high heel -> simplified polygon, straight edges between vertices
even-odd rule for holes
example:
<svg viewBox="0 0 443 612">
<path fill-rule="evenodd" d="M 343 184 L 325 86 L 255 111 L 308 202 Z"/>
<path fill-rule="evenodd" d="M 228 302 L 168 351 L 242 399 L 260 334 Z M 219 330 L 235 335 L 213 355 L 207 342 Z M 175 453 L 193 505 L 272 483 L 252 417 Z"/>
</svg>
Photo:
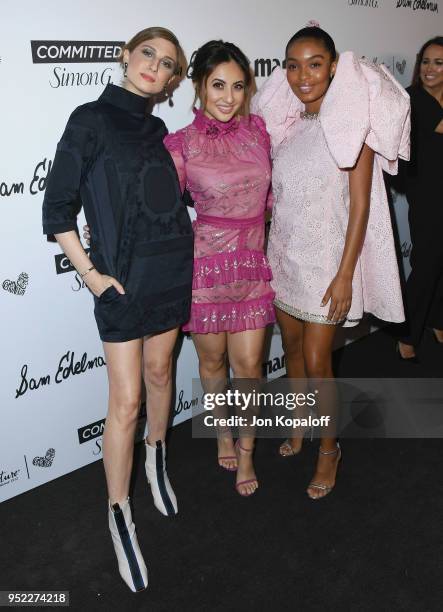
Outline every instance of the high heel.
<svg viewBox="0 0 443 612">
<path fill-rule="evenodd" d="M 312 424 L 308 427 L 304 427 L 303 435 L 299 438 L 301 440 L 300 444 L 300 448 L 296 451 L 294 449 L 291 444 L 290 439 L 286 439 L 279 447 L 279 452 L 280 456 L 284 457 L 284 458 L 296 456 L 301 452 L 304 438 L 307 430 L 310 432 L 310 441 L 313 442 L 314 427 Z M 289 449 L 285 454 L 284 449 Z"/>
<path fill-rule="evenodd" d="M 417 364 L 420 362 L 415 354 L 413 357 L 406 358 L 408 357 L 403 357 L 400 351 L 399 342 L 397 342 L 396 345 L 396 352 L 399 359 L 404 362 L 408 362 L 410 363 Z"/>
<path fill-rule="evenodd" d="M 313 500 L 317 500 L 327 496 L 331 492 L 335 485 L 335 479 L 339 463 L 342 457 L 341 449 L 338 441 L 336 449 L 329 451 L 323 451 L 320 446 L 319 450 L 319 454 L 324 455 L 333 455 L 337 454 L 336 468 L 334 478 L 334 484 L 330 486 L 326 485 L 323 483 L 317 483 L 312 481 L 309 485 L 308 489 L 312 488 L 320 490 L 325 492 L 325 494 L 321 496 L 313 496 L 308 493 L 308 497 Z"/>
<path fill-rule="evenodd" d="M 241 496 L 246 497 L 250 496 L 254 494 L 258 487 L 258 482 L 257 477 L 245 480 L 236 483 L 235 487 L 237 491 Z M 235 445 L 235 451 L 236 449 L 238 464 L 239 462 L 239 458 L 240 452 L 248 453 L 252 454 L 254 449 L 247 449 L 241 446 L 239 438 Z M 241 493 L 239 487 L 246 485 L 252 483 L 256 483 L 255 489 L 251 492 Z"/>
<path fill-rule="evenodd" d="M 237 471 L 237 465 L 230 467 L 223 465 L 223 461 L 237 462 L 237 456 L 235 455 L 229 455 L 219 456 L 218 454 L 218 465 L 222 468 L 228 471 Z M 229 427 L 225 427 L 227 428 L 217 430 L 217 434 L 230 433 L 231 431 Z M 217 437 L 222 437 L 222 435 L 220 436 Z"/>
<path fill-rule="evenodd" d="M 439 340 L 435 329 L 433 328 L 429 328 L 429 331 L 431 331 L 432 335 L 433 338 L 436 343 L 440 345 L 443 345 L 443 341 L 441 341 Z M 439 331 L 441 331 L 440 329 Z"/>
<path fill-rule="evenodd" d="M 130 507 L 129 496 L 126 501 L 121 504 L 116 503 L 112 505 L 108 501 L 108 518 L 109 526 L 121 576 L 130 589 L 134 592 L 142 591 L 148 587 L 148 572 L 138 543 Z"/>
<path fill-rule="evenodd" d="M 156 448 L 152 447 L 145 438 L 146 458 L 145 466 L 147 479 L 151 487 L 151 491 L 153 496 L 154 504 L 159 511 L 166 516 L 172 516 L 178 513 L 177 499 L 170 483 L 166 469 L 166 448 L 165 443 L 160 440 L 156 441 Z"/>
</svg>

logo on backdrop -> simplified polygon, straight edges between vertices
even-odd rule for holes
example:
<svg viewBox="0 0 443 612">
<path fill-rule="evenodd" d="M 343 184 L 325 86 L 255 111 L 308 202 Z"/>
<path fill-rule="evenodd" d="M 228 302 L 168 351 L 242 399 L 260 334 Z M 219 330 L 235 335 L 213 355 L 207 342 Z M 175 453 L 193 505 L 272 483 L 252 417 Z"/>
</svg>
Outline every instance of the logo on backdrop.
<svg viewBox="0 0 443 612">
<path fill-rule="evenodd" d="M 438 2 L 432 2 L 425 0 L 396 0 L 396 8 L 409 8 L 414 11 L 419 10 L 429 11 L 438 13 Z"/>
<path fill-rule="evenodd" d="M 276 357 L 262 364 L 262 369 L 264 377 L 268 375 L 279 371 L 285 368 L 285 356 L 283 355 L 280 357 Z"/>
<path fill-rule="evenodd" d="M 57 385 L 62 383 L 73 376 L 80 375 L 85 373 L 90 370 L 103 367 L 107 364 L 102 356 L 98 356 L 88 359 L 88 355 L 85 351 L 81 358 L 77 360 L 74 351 L 68 350 L 60 359 L 53 379 Z M 49 374 L 35 378 L 30 376 L 28 371 L 29 365 L 25 364 L 21 367 L 19 385 L 15 392 L 15 399 L 23 396 L 29 391 L 33 391 L 51 385 L 51 375 Z"/>
<path fill-rule="evenodd" d="M 51 448 L 49 448 L 46 452 L 45 456 L 44 457 L 40 456 L 34 457 L 33 462 L 32 460 L 33 465 L 39 467 L 44 468 L 48 468 L 52 466 L 53 461 L 55 457 L 55 449 Z"/>
<path fill-rule="evenodd" d="M 177 402 L 172 414 L 173 418 L 185 411 L 192 409 L 190 408 L 195 408 L 198 404 L 198 397 L 192 398 L 188 401 L 183 399 L 184 397 L 184 391 L 183 389 L 179 391 Z"/>
<path fill-rule="evenodd" d="M 30 180 L 26 182 L 28 186 L 28 190 L 31 195 L 36 195 L 45 190 L 46 188 L 48 176 L 52 166 L 52 160 L 48 160 L 45 158 L 36 164 L 33 174 Z M 15 182 L 9 184 L 5 182 L 0 182 L 0 197 L 8 197 L 19 194 L 23 195 L 25 190 L 25 181 Z"/>
<path fill-rule="evenodd" d="M 397 58 L 394 56 L 384 59 L 377 56 L 372 58 L 367 58 L 363 55 L 360 59 L 364 59 L 378 65 L 383 64 L 391 72 L 393 76 L 403 76 L 407 67 L 407 60 L 404 58 Z"/>
<path fill-rule="evenodd" d="M 70 261 L 63 252 L 54 256 L 55 262 L 56 271 L 57 275 L 62 274 L 68 272 L 72 272 L 76 271 L 74 267 Z M 85 247 L 85 252 L 89 254 L 90 249 Z"/>
<path fill-rule="evenodd" d="M 113 63 L 117 62 L 124 45 L 124 41 L 59 41 L 31 40 L 32 59 L 34 64 L 70 64 L 93 63 Z M 49 83 L 52 88 L 82 86 L 106 85 L 112 81 L 113 67 L 108 67 L 92 71 L 85 70 L 81 71 L 71 71 L 61 65 L 53 67 Z"/>
<path fill-rule="evenodd" d="M 5 486 L 14 482 L 18 481 L 19 477 L 20 479 L 20 475 L 21 469 L 19 468 L 17 469 L 9 470 L 5 470 L 1 469 L 0 472 L 0 487 Z"/>
<path fill-rule="evenodd" d="M 268 77 L 272 74 L 273 70 L 277 67 L 286 68 L 286 60 L 280 60 L 277 58 L 269 59 L 271 58 L 258 58 L 254 60 L 254 73 L 255 77 Z"/>
<path fill-rule="evenodd" d="M 27 273 L 23 272 L 18 276 L 17 281 L 12 281 L 8 279 L 4 280 L 2 287 L 4 290 L 12 294 L 17 295 L 23 296 L 26 290 L 29 281 L 29 277 Z"/>
<path fill-rule="evenodd" d="M 411 253 L 412 247 L 412 243 L 407 241 L 403 241 L 400 246 L 400 248 L 403 259 L 409 259 Z"/>
<path fill-rule="evenodd" d="M 353 6 L 359 6 L 373 8 L 379 8 L 379 5 L 378 0 L 348 0 L 348 5 Z"/>
</svg>

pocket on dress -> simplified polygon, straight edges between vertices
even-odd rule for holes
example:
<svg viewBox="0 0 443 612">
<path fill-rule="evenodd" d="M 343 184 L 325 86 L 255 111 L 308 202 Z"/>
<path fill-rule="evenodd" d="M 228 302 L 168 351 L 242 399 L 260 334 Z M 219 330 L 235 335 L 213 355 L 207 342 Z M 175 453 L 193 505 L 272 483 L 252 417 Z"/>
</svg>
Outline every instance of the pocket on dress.
<svg viewBox="0 0 443 612">
<path fill-rule="evenodd" d="M 128 331 L 137 327 L 140 323 L 140 313 L 137 303 L 133 301 L 128 293 L 120 294 L 114 286 L 110 286 L 103 292 L 97 300 L 95 307 L 95 315 L 100 328 L 107 332 Z"/>
</svg>

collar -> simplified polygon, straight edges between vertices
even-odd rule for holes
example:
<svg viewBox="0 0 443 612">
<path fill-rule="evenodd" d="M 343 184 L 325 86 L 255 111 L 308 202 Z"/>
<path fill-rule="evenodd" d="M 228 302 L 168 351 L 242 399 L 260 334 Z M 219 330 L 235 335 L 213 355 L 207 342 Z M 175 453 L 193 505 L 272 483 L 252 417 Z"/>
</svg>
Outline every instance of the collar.
<svg viewBox="0 0 443 612">
<path fill-rule="evenodd" d="M 235 133 L 240 125 L 247 118 L 243 117 L 233 116 L 229 121 L 225 122 L 220 121 L 207 117 L 202 110 L 194 108 L 193 111 L 195 115 L 193 123 L 199 132 L 205 133 L 210 139 L 215 139 L 223 135 Z"/>
<path fill-rule="evenodd" d="M 108 84 L 98 100 L 108 103 L 126 111 L 132 113 L 147 114 L 148 100 L 147 98 L 131 92 L 119 86 L 112 84 Z"/>
</svg>

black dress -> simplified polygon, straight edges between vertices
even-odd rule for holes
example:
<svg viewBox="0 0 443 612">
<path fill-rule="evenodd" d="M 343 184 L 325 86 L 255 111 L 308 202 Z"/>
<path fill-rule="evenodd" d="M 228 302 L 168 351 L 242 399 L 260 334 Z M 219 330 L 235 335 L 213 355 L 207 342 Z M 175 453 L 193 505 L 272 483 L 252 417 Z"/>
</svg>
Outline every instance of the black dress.
<svg viewBox="0 0 443 612">
<path fill-rule="evenodd" d="M 443 219 L 443 136 L 434 130 L 443 118 L 443 109 L 435 98 L 419 85 L 407 89 L 411 99 L 411 161 L 402 167 L 405 189 L 409 207 L 408 213 L 412 247 L 410 262 L 412 270 L 406 284 L 405 300 L 407 323 L 403 328 L 402 342 L 417 346 L 426 325 L 438 329 L 443 329 L 443 241 L 442 237 Z"/>
<path fill-rule="evenodd" d="M 99 272 L 115 277 L 125 288 L 125 295 L 120 295 L 114 287 L 108 288 L 95 302 L 95 315 L 101 339 L 108 342 L 122 342 L 179 326 L 189 320 L 190 312 L 193 264 L 193 234 L 191 222 L 182 198 L 174 163 L 163 143 L 167 131 L 162 120 L 146 113 L 146 99 L 110 83 L 97 101 L 82 105 L 72 113 L 56 152 L 43 203 L 43 230 L 45 234 L 55 234 L 77 229 L 77 216 L 80 198 L 91 233 L 90 259 Z"/>
</svg>

